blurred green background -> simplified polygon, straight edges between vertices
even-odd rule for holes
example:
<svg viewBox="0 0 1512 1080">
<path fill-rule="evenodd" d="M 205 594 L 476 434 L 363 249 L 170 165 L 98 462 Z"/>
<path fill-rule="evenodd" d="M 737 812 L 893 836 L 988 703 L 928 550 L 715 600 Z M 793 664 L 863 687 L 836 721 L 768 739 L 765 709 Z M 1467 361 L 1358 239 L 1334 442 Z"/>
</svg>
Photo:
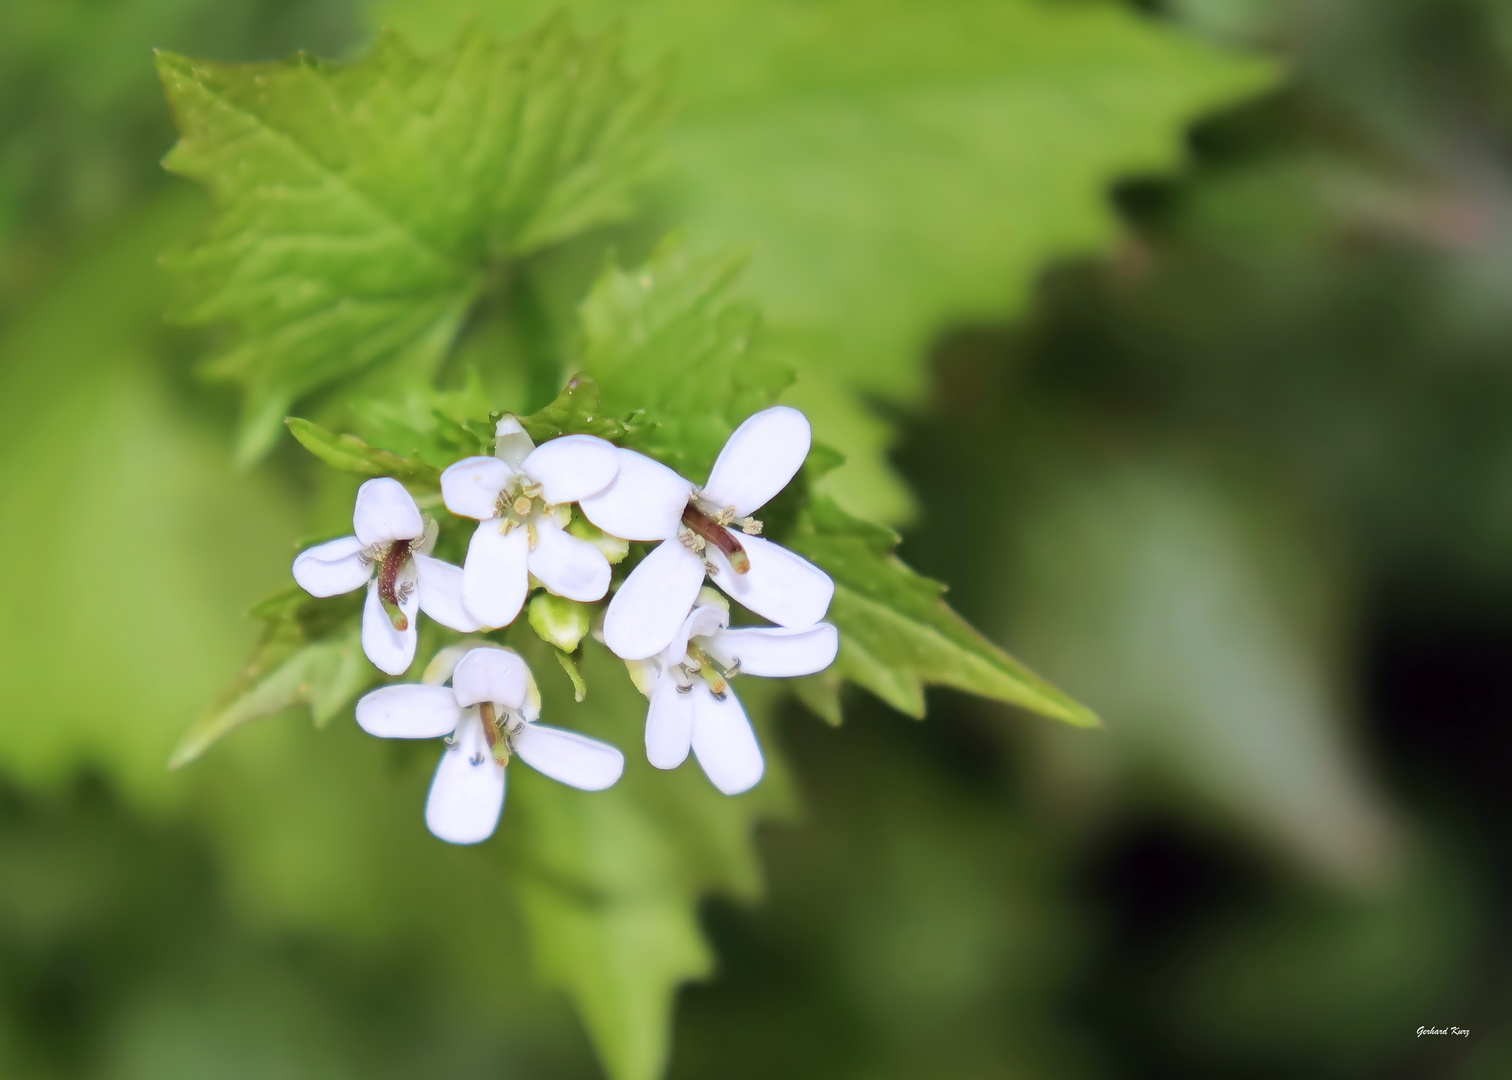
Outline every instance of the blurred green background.
<svg viewBox="0 0 1512 1080">
<path fill-rule="evenodd" d="M 1108 732 L 1091 736 L 941 691 L 921 724 L 857 694 L 837 730 L 790 705 L 778 726 L 800 812 L 758 834 L 768 893 L 758 905 L 713 900 L 703 911 L 720 970 L 680 997 L 673 1077 L 1512 1077 L 1512 408 L 1512 7 L 1494 0 L 1172 0 L 1138 7 L 1169 32 L 1280 60 L 1281 88 L 1196 126 L 1188 165 L 1173 178 L 1129 177 L 1108 194 L 1124 225 L 1114 251 L 1047 264 L 1029 306 L 1011 322 L 964 318 L 931 329 L 925 385 L 879 389 L 875 416 L 901 427 L 891 455 L 914 501 L 880 477 L 859 498 L 904 524 L 906 559 L 951 586 L 958 610 L 1107 718 Z M 191 378 L 205 338 L 164 324 L 167 290 L 153 263 L 203 219 L 201 196 L 157 167 L 174 134 L 149 62 L 153 46 L 226 60 L 355 52 L 385 17 L 356 0 L 9 0 L 0 14 L 0 529 L 15 540 L 0 636 L 0 1075 L 34 1077 L 596 1076 L 592 1052 L 564 998 L 534 985 L 517 919 L 498 898 L 503 867 L 431 841 L 417 821 L 431 756 L 287 716 L 249 727 L 183 774 L 164 770 L 169 747 L 240 663 L 254 630 L 238 613 L 285 578 L 290 547 L 316 513 L 307 471 L 288 448 L 252 472 L 229 466 L 234 397 Z M 1417 1026 L 1467 1026 L 1470 1038 L 1415 1038 Z M 486 948 L 458 927 L 492 926 Z"/>
</svg>

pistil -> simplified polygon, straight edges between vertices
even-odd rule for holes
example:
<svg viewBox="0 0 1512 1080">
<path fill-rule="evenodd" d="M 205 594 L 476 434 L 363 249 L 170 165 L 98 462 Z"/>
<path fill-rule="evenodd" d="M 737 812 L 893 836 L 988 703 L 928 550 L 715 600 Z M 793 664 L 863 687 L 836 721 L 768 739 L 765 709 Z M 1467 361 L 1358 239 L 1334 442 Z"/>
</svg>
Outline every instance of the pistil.
<svg viewBox="0 0 1512 1080">
<path fill-rule="evenodd" d="M 396 540 L 389 547 L 382 559 L 378 573 L 378 594 L 385 611 L 388 615 L 395 630 L 404 631 L 409 627 L 408 618 L 400 607 L 400 599 L 397 593 L 397 581 L 399 573 L 410 556 L 410 540 Z"/>
<path fill-rule="evenodd" d="M 697 674 L 705 680 L 715 697 L 722 699 L 728 691 L 728 678 L 733 677 L 734 671 L 726 669 L 695 644 L 689 642 L 687 649 L 687 657 L 698 664 Z"/>
<path fill-rule="evenodd" d="M 736 573 L 744 575 L 750 568 L 749 558 L 739 540 L 728 530 L 690 501 L 682 513 L 682 521 L 693 532 L 719 549 L 725 556 Z"/>
<path fill-rule="evenodd" d="M 494 704 L 490 702 L 481 702 L 478 707 L 484 730 L 485 738 L 495 761 L 502 766 L 508 765 L 510 757 L 510 749 L 508 740 L 501 732 Z"/>
</svg>

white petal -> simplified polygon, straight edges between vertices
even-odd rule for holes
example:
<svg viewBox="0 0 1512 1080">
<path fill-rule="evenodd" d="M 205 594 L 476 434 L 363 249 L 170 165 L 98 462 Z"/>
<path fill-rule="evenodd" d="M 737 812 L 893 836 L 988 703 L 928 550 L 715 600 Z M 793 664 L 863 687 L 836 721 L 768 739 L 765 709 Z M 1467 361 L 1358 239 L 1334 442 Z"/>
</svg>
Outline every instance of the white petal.
<svg viewBox="0 0 1512 1080">
<path fill-rule="evenodd" d="M 463 714 L 451 690 L 447 687 L 409 684 L 382 687 L 362 697 L 356 704 L 356 720 L 367 733 L 384 738 L 433 738 L 447 735 L 456 728 Z"/>
<path fill-rule="evenodd" d="M 427 826 L 439 839 L 458 844 L 478 843 L 488 838 L 497 826 L 505 795 L 505 769 L 494 760 L 486 743 L 481 722 L 475 711 L 469 711 L 458 726 L 455 741 L 443 754 L 431 785 L 425 812 Z"/>
<path fill-rule="evenodd" d="M 738 660 L 740 673 L 765 677 L 791 677 L 811 674 L 827 668 L 835 659 L 838 648 L 838 632 L 832 624 L 822 623 L 808 629 L 764 628 L 740 628 L 717 631 L 706 642 L 710 654 L 729 667 Z"/>
<path fill-rule="evenodd" d="M 698 604 L 690 614 L 683 627 L 689 638 L 708 637 L 728 624 L 728 608 L 722 604 Z"/>
<path fill-rule="evenodd" d="M 434 517 L 423 516 L 424 530 L 422 534 L 418 539 L 411 541 L 410 551 L 428 555 L 432 553 L 439 535 L 439 524 Z"/>
<path fill-rule="evenodd" d="M 421 514 L 412 497 L 398 481 L 391 478 L 377 478 L 365 482 L 358 490 L 353 518 L 355 534 L 364 546 L 402 539 L 408 540 L 422 536 L 425 528 Z"/>
<path fill-rule="evenodd" d="M 783 627 L 808 628 L 822 619 L 833 596 L 834 584 L 826 573 L 806 560 L 782 547 L 758 536 L 747 536 L 735 533 L 750 559 L 750 570 L 744 575 L 737 575 L 714 545 L 708 545 L 707 553 L 719 572 L 711 578 L 719 588 L 753 612 Z"/>
<path fill-rule="evenodd" d="M 604 640 L 612 652 L 624 659 L 645 659 L 666 648 L 687 616 L 704 578 L 703 562 L 675 540 L 661 543 L 635 568 L 611 600 L 605 616 Z"/>
<path fill-rule="evenodd" d="M 654 658 L 643 660 L 623 661 L 633 684 L 639 693 L 649 699 L 654 691 L 662 667 Z"/>
<path fill-rule="evenodd" d="M 611 567 L 602 552 L 592 544 L 566 533 L 554 520 L 537 519 L 537 542 L 528 559 L 529 570 L 554 594 L 576 601 L 589 602 L 601 599 L 607 592 L 611 576 Z"/>
<path fill-rule="evenodd" d="M 495 441 L 495 456 L 506 463 L 516 472 L 520 469 L 524 461 L 535 448 L 534 442 L 514 415 L 506 414 L 496 424 Z"/>
<path fill-rule="evenodd" d="M 463 707 L 487 701 L 499 704 L 509 709 L 519 709 L 525 699 L 529 675 L 525 662 L 519 655 L 510 650 L 494 647 L 480 647 L 472 650 L 458 663 L 453 674 L 453 688 L 456 702 Z"/>
<path fill-rule="evenodd" d="M 417 572 L 420 609 L 430 618 L 444 626 L 463 633 L 471 633 L 482 629 L 482 624 L 468 612 L 462 601 L 463 569 L 454 565 L 416 552 L 413 557 Z"/>
<path fill-rule="evenodd" d="M 645 730 L 645 744 L 648 761 L 658 769 L 674 769 L 682 764 L 690 751 L 693 728 L 693 692 L 682 693 L 670 671 L 664 670 L 658 680 L 652 695 Z"/>
<path fill-rule="evenodd" d="M 427 664 L 421 676 L 422 683 L 435 686 L 440 686 L 450 681 L 456 666 L 464 655 L 477 646 L 469 641 L 448 646 L 438 651 Z"/>
<path fill-rule="evenodd" d="M 618 749 L 606 743 L 563 729 L 531 723 L 512 738 L 513 749 L 521 759 L 543 774 L 570 786 L 588 791 L 598 791 L 612 786 L 624 772 L 624 756 Z"/>
<path fill-rule="evenodd" d="M 527 667 L 526 671 L 527 683 L 526 696 L 524 701 L 519 708 L 519 714 L 528 722 L 533 722 L 539 719 L 542 702 L 538 684 Z M 514 652 L 506 649 L 505 651 Z"/>
<path fill-rule="evenodd" d="M 764 774 L 764 761 L 753 729 L 733 691 L 727 691 L 722 699 L 716 698 L 706 685 L 696 683 L 689 695 L 693 700 L 692 750 L 705 773 L 719 790 L 728 795 L 738 794 L 754 786 Z"/>
<path fill-rule="evenodd" d="M 497 500 L 515 473 L 508 465 L 496 457 L 476 456 L 463 459 L 450 466 L 441 474 L 440 483 L 443 500 L 450 511 L 461 516 L 482 520 L 493 518 L 497 513 Z"/>
<path fill-rule="evenodd" d="M 588 520 L 609 534 L 630 540 L 663 540 L 676 532 L 693 486 L 672 470 L 645 456 L 630 450 L 618 449 L 619 469 L 614 481 L 600 493 L 580 499 L 579 504 Z"/>
<path fill-rule="evenodd" d="M 462 597 L 467 610 L 484 628 L 508 625 L 518 614 L 528 591 L 528 535 L 524 528 L 514 528 L 507 534 L 502 533 L 499 518 L 480 522 L 473 535 L 463 569 Z"/>
<path fill-rule="evenodd" d="M 373 566 L 360 558 L 364 545 L 356 536 L 350 536 L 324 543 L 301 552 L 294 561 L 292 571 L 295 581 L 307 592 L 316 597 L 327 597 L 349 592 L 361 587 L 373 575 Z"/>
<path fill-rule="evenodd" d="M 728 623 L 728 608 L 721 605 L 699 603 L 683 622 L 672 640 L 662 652 L 661 659 L 664 667 L 682 663 L 686 656 L 688 644 L 692 638 L 710 636 Z"/>
<path fill-rule="evenodd" d="M 804 414 L 788 406 L 776 406 L 752 415 L 732 434 L 717 459 L 703 492 L 707 499 L 721 507 L 733 507 L 738 517 L 748 516 L 767 502 L 785 487 L 803 464 L 811 446 L 811 428 Z"/>
<path fill-rule="evenodd" d="M 382 671 L 391 676 L 403 674 L 412 663 L 416 649 L 418 604 L 415 589 L 399 606 L 408 619 L 407 629 L 401 631 L 395 629 L 379 598 L 377 580 L 369 583 L 362 619 L 362 642 L 364 651 L 370 661 Z"/>
<path fill-rule="evenodd" d="M 619 468 L 618 450 L 610 443 L 597 437 L 579 434 L 565 436 L 546 442 L 532 452 L 522 464 L 522 472 L 543 486 L 543 497 L 548 504 L 570 503 L 603 491 L 615 478 Z"/>
</svg>

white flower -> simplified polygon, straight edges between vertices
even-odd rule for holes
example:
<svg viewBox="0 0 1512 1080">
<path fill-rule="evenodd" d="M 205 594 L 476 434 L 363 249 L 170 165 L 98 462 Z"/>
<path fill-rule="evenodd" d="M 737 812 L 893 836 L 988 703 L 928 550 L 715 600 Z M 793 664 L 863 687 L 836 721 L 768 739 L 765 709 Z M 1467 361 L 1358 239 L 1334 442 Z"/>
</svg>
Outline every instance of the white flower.
<svg viewBox="0 0 1512 1080">
<path fill-rule="evenodd" d="M 797 629 L 813 626 L 825 615 L 835 587 L 820 568 L 758 535 L 762 524 L 750 516 L 785 487 L 803 463 L 811 443 L 810 425 L 801 412 L 779 405 L 752 415 L 730 436 L 701 491 L 669 469 L 633 451 L 620 449 L 618 477 L 601 492 L 579 500 L 584 515 L 605 532 L 631 540 L 664 540 L 631 573 L 612 599 L 605 616 L 604 641 L 623 659 L 643 659 L 659 653 L 672 641 L 708 574 L 725 593 L 755 613 L 783 627 Z"/>
<path fill-rule="evenodd" d="M 540 710 L 540 696 L 526 663 L 512 650 L 487 646 L 446 650 L 427 668 L 426 683 L 386 686 L 363 696 L 356 705 L 356 720 L 367 733 L 386 738 L 431 738 L 449 736 L 426 801 L 426 824 L 435 836 L 450 843 L 467 844 L 485 841 L 495 829 L 502 810 L 506 787 L 505 768 L 512 752 L 543 774 L 581 790 L 596 791 L 611 787 L 622 775 L 625 758 L 617 748 L 577 733 L 536 723 Z M 438 685 L 450 677 L 451 686 Z"/>
<path fill-rule="evenodd" d="M 738 674 L 783 678 L 815 673 L 831 665 L 837 653 L 838 635 L 834 626 L 824 623 L 801 629 L 766 627 L 728 629 L 728 606 L 714 590 L 702 589 L 697 603 L 665 650 L 649 660 L 627 662 L 638 687 L 650 700 L 645 733 L 646 755 L 652 765 L 663 770 L 679 767 L 691 749 L 709 779 L 725 794 L 735 795 L 755 785 L 764 773 L 764 762 L 754 731 L 729 682 Z"/>
<path fill-rule="evenodd" d="M 485 627 L 505 626 L 517 616 L 528 592 L 532 573 L 551 593 L 588 603 L 604 597 L 612 574 L 608 560 L 593 544 L 566 533 L 571 504 L 612 484 L 620 464 L 615 446 L 594 436 L 571 435 L 551 440 L 536 448 L 515 417 L 506 417 L 498 423 L 496 456 L 467 457 L 446 469 L 440 478 L 444 502 L 453 513 L 479 520 L 463 567 L 462 594 L 466 609 Z"/>
<path fill-rule="evenodd" d="M 388 477 L 366 481 L 358 490 L 353 517 L 354 534 L 307 549 L 296 557 L 291 571 L 297 583 L 315 597 L 328 597 L 368 586 L 362 624 L 363 651 L 379 669 L 390 675 L 401 675 L 412 662 L 416 646 L 416 614 L 418 609 L 437 622 L 466 634 L 482 627 L 464 608 L 461 597 L 462 569 L 428 556 L 435 539 L 434 522 L 429 529 L 413 499 L 399 482 Z"/>
</svg>

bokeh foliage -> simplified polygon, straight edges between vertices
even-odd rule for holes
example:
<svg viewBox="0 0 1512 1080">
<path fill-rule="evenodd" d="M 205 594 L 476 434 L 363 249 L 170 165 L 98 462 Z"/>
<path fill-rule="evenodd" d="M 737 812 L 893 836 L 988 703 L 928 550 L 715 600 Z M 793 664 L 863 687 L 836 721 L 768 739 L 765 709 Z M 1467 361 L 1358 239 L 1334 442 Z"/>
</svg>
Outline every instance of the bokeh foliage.
<svg viewBox="0 0 1512 1080">
<path fill-rule="evenodd" d="M 630 71 L 673 53 L 675 103 L 647 204 L 637 221 L 527 259 L 507 299 L 485 288 L 481 316 L 440 373 L 465 396 L 473 366 L 487 400 L 534 408 L 581 349 L 570 314 L 611 244 L 638 266 L 670 225 L 696 250 L 755 245 L 744 286 L 771 355 L 801 372 L 792 399 L 848 463 L 820 482 L 847 509 L 890 521 L 912 520 L 903 552 L 917 568 L 953 585 L 950 601 L 990 634 L 1082 693 L 1109 723 L 1099 736 L 1005 722 L 998 708 L 932 691 L 922 726 L 860 696 L 837 731 L 794 708 L 758 701 L 767 744 L 792 760 L 797 823 L 765 828 L 759 864 L 744 847 L 747 811 L 700 797 L 697 775 L 654 776 L 668 814 L 735 838 L 692 859 L 626 843 L 664 871 L 633 899 L 659 927 L 665 986 L 713 962 L 697 926 L 713 934 L 721 978 L 683 993 L 671 1070 L 676 1076 L 1361 1075 L 1430 1062 L 1491 1078 L 1510 1060 L 1492 1025 L 1509 999 L 1487 927 L 1507 892 L 1494 754 L 1471 785 L 1441 785 L 1371 692 L 1360 662 L 1385 609 L 1506 612 L 1504 200 L 1488 162 L 1506 136 L 1505 18 L 1494 3 L 1342 3 L 1316 21 L 1289 3 L 1169 5 L 1180 26 L 1110 5 L 1012 3 L 925 18 L 911 8 L 639 4 L 622 12 Z M 0 455 L 4 522 L 22 540 L 0 645 L 0 1065 L 8 1075 L 241 1076 L 596 1074 L 578 1019 L 543 983 L 572 987 L 576 958 L 540 952 L 522 927 L 574 911 L 510 860 L 509 832 L 620 836 L 544 785 L 512 792 L 497 858 L 470 859 L 424 832 L 431 748 L 378 745 L 337 717 L 320 733 L 295 713 L 246 728 L 189 770 L 162 768 L 185 723 L 238 667 L 255 631 L 238 613 L 284 581 L 295 540 L 342 527 L 353 485 L 321 479 L 288 440 L 253 472 L 227 466 L 239 402 L 188 377 L 212 340 L 163 325 L 169 298 L 153 259 L 191 235 L 206 209 L 152 163 L 171 142 L 148 48 L 223 59 L 355 51 L 384 20 L 429 49 L 451 39 L 459 14 L 434 5 L 7 4 Z M 1192 35 L 1283 52 L 1294 87 L 1209 128 L 1179 185 L 1146 183 L 1125 192 L 1131 234 L 1103 198 L 1109 181 L 1176 163 L 1185 124 L 1260 87 L 1270 67 L 1225 59 Z M 596 731 L 634 746 L 639 702 L 613 710 L 612 677 L 593 678 Z M 496 32 L 534 26 L 535 5 L 468 5 Z M 634 1023 L 606 1039 L 616 1060 L 646 1063 L 659 1053 Z M 1024 320 L 1034 277 L 1050 259 L 1113 255 L 1056 275 Z M 1403 1033 L 1457 1016 L 1476 1030 L 1466 1047 Z M 359 401 L 315 402 L 318 420 L 349 409 L 380 444 L 384 421 Z M 795 820 L 781 775 L 763 812 Z M 565 844 L 562 859 L 615 859 L 615 850 Z M 687 898 L 712 886 L 761 907 Z M 597 34 L 618 10 L 575 7 Z"/>
<path fill-rule="evenodd" d="M 216 205 L 206 232 L 168 261 L 193 297 L 180 313 L 190 325 L 230 324 L 226 348 L 204 367 L 210 377 L 241 382 L 246 404 L 238 443 L 243 460 L 265 453 L 282 428 L 338 472 L 399 477 L 433 504 L 437 479 L 419 445 L 487 449 L 494 408 L 456 418 L 447 410 L 485 391 L 475 368 L 459 391 L 438 390 L 432 381 L 470 319 L 519 324 L 511 283 L 529 256 L 627 214 L 661 110 L 660 79 L 626 74 L 613 41 L 581 39 L 557 16 L 505 44 L 468 21 L 450 48 L 421 59 L 392 31 L 353 63 L 322 64 L 303 55 L 278 64 L 228 64 L 159 53 L 159 71 L 183 135 L 164 164 L 208 187 Z M 527 819 L 550 823 L 512 835 L 510 861 L 542 974 L 569 991 L 611 1076 L 654 1077 L 664 1070 L 673 993 L 710 967 L 694 914 L 699 897 L 710 891 L 752 892 L 735 867 L 754 865 L 750 827 L 768 806 L 760 796 L 727 804 L 706 789 L 669 815 L 650 785 L 627 782 L 581 806 L 526 783 Z M 556 339 L 582 342 L 558 377 L 581 365 L 560 396 L 520 422 L 536 432 L 598 432 L 700 478 L 739 422 L 793 383 L 795 372 L 756 343 L 756 313 L 729 298 L 744 254 L 692 258 L 669 238 L 636 268 L 605 267 L 571 316 L 577 335 L 546 312 L 523 317 Z M 918 576 L 891 553 L 897 538 L 809 490 L 819 466 L 784 496 L 763 534 L 793 544 L 838 580 L 830 616 L 842 639 L 842 661 L 805 696 L 833 723 L 846 679 L 921 717 L 925 682 L 959 687 L 1086 727 L 1095 716 L 1000 650 L 947 607 L 940 585 Z M 216 740 L 248 722 L 301 704 L 320 728 L 378 679 L 357 654 L 358 608 L 351 598 L 317 601 L 288 588 L 253 609 L 265 629 L 249 663 L 174 752 L 172 766 L 190 765 Z M 559 661 L 577 704 L 589 694 L 583 655 L 532 649 L 541 662 Z M 283 411 L 321 398 L 321 417 L 362 431 L 341 435 Z M 545 713 L 568 724 L 577 713 L 554 681 L 543 687 Z M 464 524 L 444 516 L 435 550 L 460 556 Z M 608 712 L 633 718 L 639 702 L 621 689 Z M 500 303 L 492 312 L 479 299 L 489 278 Z M 419 426 L 406 426 L 399 414 L 418 401 Z M 372 395 L 357 409 L 343 402 L 353 389 Z M 455 636 L 431 629 L 427 653 Z M 524 626 L 497 635 L 523 647 Z M 364 430 L 376 409 L 386 436 Z M 692 823 L 721 821 L 730 827 L 702 831 Z"/>
</svg>

